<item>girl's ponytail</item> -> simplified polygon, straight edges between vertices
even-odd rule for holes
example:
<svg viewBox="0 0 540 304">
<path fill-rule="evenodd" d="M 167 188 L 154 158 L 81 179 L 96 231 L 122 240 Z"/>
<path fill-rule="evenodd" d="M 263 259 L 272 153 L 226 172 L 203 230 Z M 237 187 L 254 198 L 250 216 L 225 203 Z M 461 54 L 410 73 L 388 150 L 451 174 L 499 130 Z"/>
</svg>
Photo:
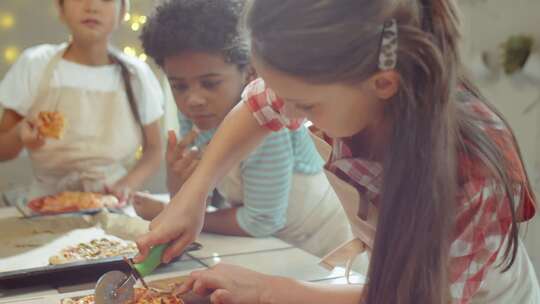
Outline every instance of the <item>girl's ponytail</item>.
<svg viewBox="0 0 540 304">
<path fill-rule="evenodd" d="M 454 3 L 454 0 L 420 0 L 421 9 L 422 27 L 424 31 L 433 35 L 433 38 L 436 44 L 440 47 L 444 57 L 455 62 L 459 60 L 458 44 L 460 37 L 458 11 Z"/>
</svg>

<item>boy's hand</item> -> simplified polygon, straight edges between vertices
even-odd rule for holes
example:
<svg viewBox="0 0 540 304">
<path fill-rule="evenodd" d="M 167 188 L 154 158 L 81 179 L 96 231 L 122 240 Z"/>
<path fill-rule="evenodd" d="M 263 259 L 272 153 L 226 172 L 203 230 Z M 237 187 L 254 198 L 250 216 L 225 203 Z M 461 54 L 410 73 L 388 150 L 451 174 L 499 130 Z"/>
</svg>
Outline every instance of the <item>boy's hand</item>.
<svg viewBox="0 0 540 304">
<path fill-rule="evenodd" d="M 196 130 L 191 130 L 179 143 L 174 132 L 175 131 L 168 131 L 168 141 L 166 154 L 167 180 L 167 186 L 171 195 L 176 194 L 185 182 L 192 174 L 195 170 L 199 162 L 202 153 L 196 148 L 190 148 L 196 139 L 198 134 Z"/>
<path fill-rule="evenodd" d="M 146 220 L 151 221 L 165 208 L 166 204 L 162 202 L 151 197 L 148 193 L 140 192 L 136 192 L 133 196 L 133 206 L 137 215 Z"/>
</svg>

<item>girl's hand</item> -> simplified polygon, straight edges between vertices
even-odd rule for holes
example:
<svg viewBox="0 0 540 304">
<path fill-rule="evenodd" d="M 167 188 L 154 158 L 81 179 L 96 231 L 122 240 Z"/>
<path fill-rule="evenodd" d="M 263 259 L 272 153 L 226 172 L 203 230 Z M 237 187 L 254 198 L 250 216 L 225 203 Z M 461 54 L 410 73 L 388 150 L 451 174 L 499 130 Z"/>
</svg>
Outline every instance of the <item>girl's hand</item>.
<svg viewBox="0 0 540 304">
<path fill-rule="evenodd" d="M 19 137 L 25 148 L 32 151 L 40 149 L 45 143 L 45 139 L 39 132 L 38 127 L 36 123 L 30 120 L 26 120 L 21 121 L 19 125 Z"/>
<path fill-rule="evenodd" d="M 130 200 L 131 202 L 132 193 L 131 188 L 121 180 L 116 183 L 112 185 L 106 185 L 104 188 L 104 193 L 108 194 L 113 195 L 118 199 L 119 203 L 117 207 L 117 208 L 121 208 L 126 206 L 127 205 Z"/>
<path fill-rule="evenodd" d="M 176 195 L 173 199 L 157 217 L 150 223 L 149 232 L 137 239 L 137 244 L 140 251 L 139 255 L 135 257 L 135 262 L 142 262 L 147 255 L 150 248 L 161 244 L 170 243 L 168 247 L 163 254 L 162 259 L 163 263 L 168 263 L 174 257 L 180 255 L 187 246 L 193 242 L 201 231 L 203 226 L 206 206 L 206 200 L 208 193 L 203 191 L 198 191 L 196 187 L 185 185 Z"/>
<path fill-rule="evenodd" d="M 174 293 L 183 294 L 192 291 L 201 296 L 206 296 L 211 295 L 211 302 L 214 304 L 263 304 L 266 297 L 271 294 L 272 286 L 272 277 L 237 266 L 224 264 L 219 264 L 206 270 L 193 272 L 188 280 L 183 283 Z"/>
<path fill-rule="evenodd" d="M 196 169 L 202 153 L 197 149 L 191 149 L 190 147 L 196 139 L 198 134 L 196 130 L 191 130 L 179 143 L 174 132 L 175 131 L 168 131 L 168 141 L 166 153 L 167 185 L 169 191 L 173 196 L 177 192 Z"/>
</svg>

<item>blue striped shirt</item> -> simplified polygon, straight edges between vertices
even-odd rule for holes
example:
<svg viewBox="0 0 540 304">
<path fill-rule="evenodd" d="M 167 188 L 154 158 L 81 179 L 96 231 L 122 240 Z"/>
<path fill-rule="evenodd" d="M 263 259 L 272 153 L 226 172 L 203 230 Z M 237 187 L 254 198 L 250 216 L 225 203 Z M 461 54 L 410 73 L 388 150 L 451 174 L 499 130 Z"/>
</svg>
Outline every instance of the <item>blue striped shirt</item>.
<svg viewBox="0 0 540 304">
<path fill-rule="evenodd" d="M 273 132 L 240 164 L 244 189 L 243 206 L 237 210 L 237 220 L 240 227 L 249 234 L 256 237 L 264 237 L 275 233 L 285 227 L 289 195 L 293 173 L 313 175 L 321 172 L 324 163 L 316 149 L 306 128 L 302 127 L 294 131 L 285 128 L 278 132 Z M 201 131 L 194 145 L 201 148 L 208 144 L 216 130 Z M 192 128 L 193 123 L 179 112 L 180 134 L 183 138 Z"/>
</svg>

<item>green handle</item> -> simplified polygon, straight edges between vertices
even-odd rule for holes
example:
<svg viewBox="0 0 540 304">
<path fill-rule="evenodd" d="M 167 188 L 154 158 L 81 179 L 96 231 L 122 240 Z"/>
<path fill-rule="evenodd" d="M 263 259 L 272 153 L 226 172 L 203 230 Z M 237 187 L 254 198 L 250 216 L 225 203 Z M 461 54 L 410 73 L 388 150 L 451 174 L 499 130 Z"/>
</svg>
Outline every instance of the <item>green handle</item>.
<svg viewBox="0 0 540 304">
<path fill-rule="evenodd" d="M 138 272 L 141 277 L 145 277 L 154 271 L 161 263 L 161 258 L 165 249 L 167 248 L 168 244 L 160 244 L 162 245 L 155 246 L 150 249 L 150 252 L 146 259 L 142 262 L 134 265 L 135 268 Z"/>
</svg>

